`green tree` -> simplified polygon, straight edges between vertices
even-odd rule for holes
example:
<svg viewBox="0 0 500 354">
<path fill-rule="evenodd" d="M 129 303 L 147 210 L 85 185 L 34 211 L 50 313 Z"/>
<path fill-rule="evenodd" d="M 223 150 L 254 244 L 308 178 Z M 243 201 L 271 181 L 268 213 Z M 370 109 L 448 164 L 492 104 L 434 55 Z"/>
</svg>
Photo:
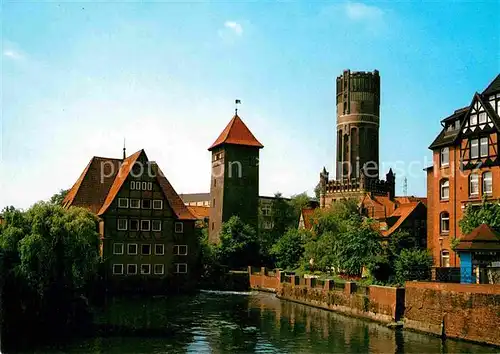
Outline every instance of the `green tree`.
<svg viewBox="0 0 500 354">
<path fill-rule="evenodd" d="M 64 189 L 66 190 L 61 189 L 58 193 L 55 194 L 51 197 L 49 202 L 52 204 L 59 205 L 61 205 L 64 199 L 68 193 L 69 191 L 69 189 Z"/>
<path fill-rule="evenodd" d="M 412 249 L 403 249 L 398 258 L 394 261 L 396 280 L 399 284 L 403 284 L 405 281 L 420 280 L 430 280 L 431 276 L 431 268 L 433 263 L 432 258 L 428 250 Z"/>
<path fill-rule="evenodd" d="M 245 268 L 249 265 L 256 265 L 260 263 L 260 249 L 258 239 L 255 230 L 250 226 L 242 222 L 238 216 L 232 216 L 227 222 L 223 223 L 219 234 L 220 242 L 215 250 L 216 256 L 220 263 L 231 268 Z"/>
<path fill-rule="evenodd" d="M 459 221 L 459 225 L 463 234 L 468 234 L 475 228 L 484 223 L 495 229 L 500 230 L 500 203 L 483 202 L 480 207 L 470 205 L 470 204 L 466 207 L 465 212 L 463 218 Z"/>
<path fill-rule="evenodd" d="M 290 228 L 271 249 L 271 254 L 275 256 L 276 260 L 276 264 L 279 268 L 288 269 L 293 269 L 297 268 L 304 253 L 304 246 L 306 242 L 310 237 L 310 232 L 306 230 L 301 230 Z"/>
</svg>

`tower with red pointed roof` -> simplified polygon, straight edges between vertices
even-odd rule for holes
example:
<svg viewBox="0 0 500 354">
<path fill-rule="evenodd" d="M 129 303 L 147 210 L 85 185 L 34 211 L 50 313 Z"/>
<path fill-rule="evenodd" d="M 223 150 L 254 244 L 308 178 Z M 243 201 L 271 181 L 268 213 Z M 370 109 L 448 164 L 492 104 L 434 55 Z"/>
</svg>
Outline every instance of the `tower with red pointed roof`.
<svg viewBox="0 0 500 354">
<path fill-rule="evenodd" d="M 233 216 L 239 216 L 243 222 L 251 226 L 257 231 L 258 223 L 259 181 L 259 152 L 263 145 L 259 142 L 241 119 L 236 113 L 229 123 L 208 150 L 212 152 L 212 168 L 210 193 L 211 197 L 209 223 L 209 240 L 215 243 L 219 242 L 219 233 L 223 222 L 227 221 Z"/>
</svg>

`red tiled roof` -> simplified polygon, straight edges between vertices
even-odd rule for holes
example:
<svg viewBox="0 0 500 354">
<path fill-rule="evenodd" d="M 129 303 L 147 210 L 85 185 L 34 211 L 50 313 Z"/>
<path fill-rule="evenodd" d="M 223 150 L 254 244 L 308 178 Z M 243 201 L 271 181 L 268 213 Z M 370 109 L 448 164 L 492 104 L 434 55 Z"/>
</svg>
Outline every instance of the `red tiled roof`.
<svg viewBox="0 0 500 354">
<path fill-rule="evenodd" d="M 92 212 L 97 214 L 107 196 L 120 167 L 121 160 L 111 158 L 93 157 L 64 199 L 62 205 L 66 207 L 73 206 L 83 207 L 88 209 Z"/>
<path fill-rule="evenodd" d="M 238 115 L 235 115 L 219 136 L 214 143 L 210 146 L 209 151 L 220 145 L 225 144 L 231 144 L 249 146 L 263 148 L 263 146 L 254 136 Z"/>
<path fill-rule="evenodd" d="M 382 235 L 385 236 L 389 236 L 398 229 L 405 220 L 410 216 L 420 203 L 421 202 L 413 202 L 409 203 L 401 204 L 394 212 L 391 216 L 391 217 L 395 216 L 399 217 L 395 224 L 391 226 L 388 230 L 384 231 L 382 231 Z"/>
<path fill-rule="evenodd" d="M 468 234 L 461 238 L 455 250 L 465 251 L 469 250 L 473 250 L 477 251 L 481 250 L 490 251 L 500 251 L 500 234 L 494 230 L 489 227 L 488 225 L 484 223 L 477 227 Z"/>
<path fill-rule="evenodd" d="M 302 216 L 304 223 L 304 228 L 307 230 L 311 230 L 312 226 L 312 217 L 314 213 L 315 209 L 311 208 L 303 208 L 302 211 Z"/>
<path fill-rule="evenodd" d="M 199 220 L 204 220 L 204 219 L 209 217 L 210 207 L 200 206 L 187 206 L 187 208 L 191 213 L 193 215 Z"/>
</svg>

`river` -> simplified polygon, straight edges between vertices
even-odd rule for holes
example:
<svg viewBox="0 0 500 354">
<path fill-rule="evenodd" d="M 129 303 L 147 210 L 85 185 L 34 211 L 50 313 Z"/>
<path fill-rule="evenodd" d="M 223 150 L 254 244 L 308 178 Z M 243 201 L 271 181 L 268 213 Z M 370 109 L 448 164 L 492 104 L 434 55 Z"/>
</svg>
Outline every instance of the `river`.
<svg viewBox="0 0 500 354">
<path fill-rule="evenodd" d="M 392 330 L 382 325 L 299 304 L 277 299 L 273 294 L 261 293 L 202 292 L 196 295 L 172 298 L 128 299 L 114 299 L 100 315 L 98 320 L 102 323 L 145 329 L 140 335 L 112 336 L 79 339 L 63 347 L 46 349 L 39 352 L 48 353 L 234 353 L 385 353 L 494 353 L 500 350 L 494 348 L 460 341 L 446 340 L 423 334 L 399 330 Z M 159 335 L 157 328 L 167 328 L 168 332 Z"/>
</svg>

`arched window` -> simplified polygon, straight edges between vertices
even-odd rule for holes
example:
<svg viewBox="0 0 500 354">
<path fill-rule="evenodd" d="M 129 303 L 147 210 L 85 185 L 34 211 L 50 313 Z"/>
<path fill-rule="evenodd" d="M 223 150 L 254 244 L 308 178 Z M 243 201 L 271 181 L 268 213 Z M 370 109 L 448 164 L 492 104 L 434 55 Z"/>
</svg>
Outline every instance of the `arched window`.
<svg viewBox="0 0 500 354">
<path fill-rule="evenodd" d="M 491 195 L 493 191 L 492 180 L 493 182 L 492 176 L 492 172 L 488 171 L 489 172 L 485 172 L 482 174 L 483 184 L 483 194 Z"/>
<path fill-rule="evenodd" d="M 444 267 L 450 267 L 450 255 L 448 250 L 442 250 L 441 253 L 441 266 Z"/>
<path fill-rule="evenodd" d="M 440 214 L 440 232 L 443 233 L 449 233 L 450 223 L 449 213 L 445 211 Z"/>
<path fill-rule="evenodd" d="M 479 175 L 476 173 L 471 173 L 469 176 L 469 195 L 472 196 L 478 196 L 479 194 Z"/>
<path fill-rule="evenodd" d="M 447 179 L 442 179 L 440 183 L 440 199 L 443 200 L 448 200 L 449 198 L 449 180 Z"/>
</svg>

